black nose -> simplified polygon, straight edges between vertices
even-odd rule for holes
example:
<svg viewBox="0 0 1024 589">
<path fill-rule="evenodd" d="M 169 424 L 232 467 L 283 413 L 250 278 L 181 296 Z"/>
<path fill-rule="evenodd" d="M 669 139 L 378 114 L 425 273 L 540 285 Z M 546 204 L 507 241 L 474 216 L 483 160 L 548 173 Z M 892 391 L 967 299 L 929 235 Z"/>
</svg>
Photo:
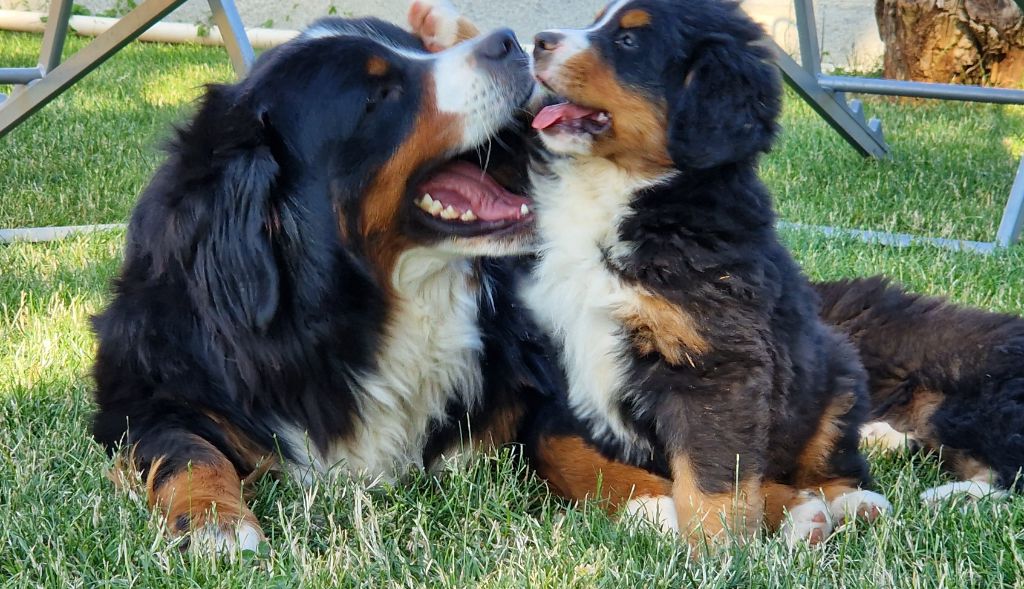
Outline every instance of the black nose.
<svg viewBox="0 0 1024 589">
<path fill-rule="evenodd" d="M 535 35 L 534 52 L 535 56 L 543 53 L 552 51 L 557 48 L 564 38 L 563 34 L 556 31 L 545 31 Z"/>
<path fill-rule="evenodd" d="M 517 38 L 512 30 L 506 28 L 497 30 L 481 40 L 475 49 L 475 54 L 480 58 L 487 60 L 499 61 L 503 60 L 516 53 L 520 48 Z"/>
</svg>

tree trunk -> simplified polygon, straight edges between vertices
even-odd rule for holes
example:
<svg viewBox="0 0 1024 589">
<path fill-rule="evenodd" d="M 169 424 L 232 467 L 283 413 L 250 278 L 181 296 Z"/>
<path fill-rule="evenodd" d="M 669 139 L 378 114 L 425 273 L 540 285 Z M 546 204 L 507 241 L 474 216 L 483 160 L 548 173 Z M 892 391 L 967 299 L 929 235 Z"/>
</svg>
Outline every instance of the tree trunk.
<svg viewBox="0 0 1024 589">
<path fill-rule="evenodd" d="M 1024 81 L 1024 19 L 1014 0 L 876 0 L 875 11 L 881 37 L 885 45 L 884 76 L 890 79 L 1019 87 Z"/>
</svg>

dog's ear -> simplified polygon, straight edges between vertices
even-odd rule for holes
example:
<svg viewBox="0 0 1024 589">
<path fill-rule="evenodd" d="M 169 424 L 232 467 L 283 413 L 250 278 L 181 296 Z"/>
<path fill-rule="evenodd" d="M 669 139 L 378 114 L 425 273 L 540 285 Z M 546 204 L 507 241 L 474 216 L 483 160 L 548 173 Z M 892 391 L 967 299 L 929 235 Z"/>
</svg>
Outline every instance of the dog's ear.
<svg viewBox="0 0 1024 589">
<path fill-rule="evenodd" d="M 768 61 L 770 55 L 766 49 L 751 45 L 744 46 L 738 39 L 724 38 L 710 40 L 696 47 L 694 53 L 670 70 L 666 84 L 667 104 L 669 119 L 668 151 L 679 169 L 703 169 L 746 160 L 770 149 L 777 130 L 776 118 L 780 109 L 780 82 L 775 66 Z"/>
<path fill-rule="evenodd" d="M 211 178 L 207 228 L 204 236 L 197 241 L 193 270 L 197 288 L 212 307 L 210 316 L 224 328 L 241 325 L 257 331 L 265 330 L 276 314 L 280 296 L 279 271 L 273 243 L 274 190 L 281 169 L 266 138 L 271 132 L 265 113 L 234 106 L 227 111 L 219 122 L 221 131 L 233 126 L 239 138 L 245 132 L 238 127 L 247 125 L 249 134 L 242 143 L 228 146 L 224 155 L 214 154 L 216 158 L 225 157 L 218 167 L 220 172 Z"/>
</svg>

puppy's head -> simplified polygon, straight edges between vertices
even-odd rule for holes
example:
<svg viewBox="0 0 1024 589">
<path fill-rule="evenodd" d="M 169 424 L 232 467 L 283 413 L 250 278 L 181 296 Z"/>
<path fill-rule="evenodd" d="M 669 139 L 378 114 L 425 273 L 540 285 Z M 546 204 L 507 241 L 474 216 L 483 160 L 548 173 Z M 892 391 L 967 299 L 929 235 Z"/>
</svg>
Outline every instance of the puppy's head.
<svg viewBox="0 0 1024 589">
<path fill-rule="evenodd" d="M 776 120 L 780 105 L 780 86 L 768 49 L 759 43 L 764 32 L 733 3 L 720 0 L 617 0 L 600 13 L 592 26 L 583 30 L 549 30 L 535 36 L 535 78 L 557 97 L 556 102 L 540 111 L 533 122 L 546 146 L 556 153 L 607 158 L 645 175 L 659 175 L 670 169 L 701 169 L 750 159 L 769 148 L 776 132 Z"/>
</svg>

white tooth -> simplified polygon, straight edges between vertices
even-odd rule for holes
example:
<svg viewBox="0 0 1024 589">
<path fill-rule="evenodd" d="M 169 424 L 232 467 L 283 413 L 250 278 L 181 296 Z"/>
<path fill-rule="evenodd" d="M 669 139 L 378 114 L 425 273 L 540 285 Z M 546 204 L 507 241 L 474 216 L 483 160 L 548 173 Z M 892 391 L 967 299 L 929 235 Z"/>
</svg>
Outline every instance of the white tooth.
<svg viewBox="0 0 1024 589">
<path fill-rule="evenodd" d="M 438 216 L 442 211 L 444 207 L 440 201 L 434 201 L 430 202 L 429 208 L 429 212 L 434 216 Z"/>
<path fill-rule="evenodd" d="M 477 218 L 473 211 L 471 209 L 464 212 L 460 218 L 463 222 L 471 222 L 476 220 Z"/>
<path fill-rule="evenodd" d="M 531 212 L 529 208 L 526 204 L 522 204 L 520 210 L 521 215 L 527 215 Z"/>
<path fill-rule="evenodd" d="M 425 207 L 429 208 L 432 202 L 434 202 L 430 194 L 429 193 L 425 193 L 422 198 L 422 202 Z"/>
<path fill-rule="evenodd" d="M 597 122 L 603 123 L 608 121 L 609 117 L 607 113 L 602 112 L 598 114 L 596 118 Z"/>
<path fill-rule="evenodd" d="M 459 213 L 450 205 L 441 212 L 441 217 L 447 220 L 451 220 L 459 218 Z"/>
</svg>

